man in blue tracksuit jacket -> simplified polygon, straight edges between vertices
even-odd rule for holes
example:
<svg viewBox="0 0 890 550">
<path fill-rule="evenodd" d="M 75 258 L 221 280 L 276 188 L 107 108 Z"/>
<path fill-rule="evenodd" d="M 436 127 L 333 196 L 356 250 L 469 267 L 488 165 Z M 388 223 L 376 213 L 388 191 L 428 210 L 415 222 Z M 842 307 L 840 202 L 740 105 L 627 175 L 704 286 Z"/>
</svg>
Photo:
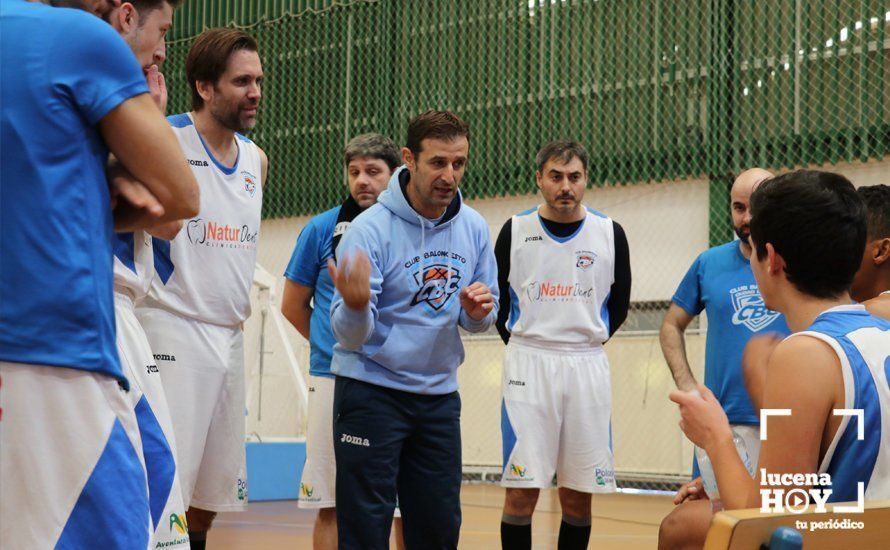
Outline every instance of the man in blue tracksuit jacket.
<svg viewBox="0 0 890 550">
<path fill-rule="evenodd" d="M 338 265 L 329 267 L 336 289 L 331 308 L 331 325 L 337 341 L 330 370 L 337 376 L 334 397 L 334 426 L 338 533 L 340 548 L 386 548 L 397 495 L 403 518 L 406 548 L 457 548 L 461 517 L 459 496 L 461 477 L 460 399 L 457 390 L 457 368 L 465 357 L 457 326 L 474 333 L 487 330 L 497 317 L 497 271 L 487 224 L 477 212 L 463 204 L 458 187 L 466 167 L 470 135 L 466 123 L 449 111 L 428 111 L 411 120 L 402 156 L 406 165 L 396 171 L 375 205 L 356 217 L 337 249 Z"/>
</svg>

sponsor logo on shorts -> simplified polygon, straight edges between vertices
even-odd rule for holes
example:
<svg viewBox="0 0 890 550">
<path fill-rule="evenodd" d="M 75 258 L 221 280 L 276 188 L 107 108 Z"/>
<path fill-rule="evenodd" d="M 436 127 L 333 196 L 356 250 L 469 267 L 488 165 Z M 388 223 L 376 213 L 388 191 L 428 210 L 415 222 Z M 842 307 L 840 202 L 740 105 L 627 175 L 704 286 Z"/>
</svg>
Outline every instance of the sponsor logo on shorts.
<svg viewBox="0 0 890 550">
<path fill-rule="evenodd" d="M 239 501 L 243 501 L 247 499 L 248 494 L 247 481 L 238 477 L 237 482 L 237 497 Z"/>
<path fill-rule="evenodd" d="M 306 502 L 318 502 L 321 500 L 319 496 L 315 495 L 314 488 L 310 485 L 301 482 L 300 489 L 300 500 Z"/>
<path fill-rule="evenodd" d="M 595 470 L 595 478 L 597 486 L 605 487 L 607 484 L 610 485 L 614 482 L 614 471 L 609 469 L 597 468 Z"/>
<path fill-rule="evenodd" d="M 779 313 L 769 310 L 766 306 L 756 284 L 743 285 L 730 290 L 730 295 L 734 313 L 732 319 L 733 325 L 743 325 L 753 332 L 757 332 L 769 325 L 778 317 Z"/>
<path fill-rule="evenodd" d="M 157 365 L 151 364 L 147 365 L 146 366 L 146 370 L 148 374 L 157 373 L 159 372 Z"/>
<path fill-rule="evenodd" d="M 209 166 L 208 162 L 204 160 L 198 160 L 188 159 L 188 163 L 192 166 L 205 167 Z"/>
<path fill-rule="evenodd" d="M 515 480 L 528 481 L 533 481 L 535 478 L 530 476 L 526 467 L 522 467 L 522 466 L 515 463 L 510 463 L 508 469 L 508 473 L 507 477 Z"/>
<path fill-rule="evenodd" d="M 153 547 L 157 550 L 185 545 L 189 542 L 187 535 L 188 528 L 185 515 L 181 514 L 171 513 L 169 520 L 169 532 L 174 537 L 170 540 L 158 540 Z M 157 534 L 161 533 L 158 530 Z"/>
<path fill-rule="evenodd" d="M 517 380 L 512 379 L 508 381 L 508 385 L 515 386 L 524 386 L 527 384 L 523 381 Z"/>
<path fill-rule="evenodd" d="M 343 433 L 341 436 L 340 443 L 347 443 L 355 445 L 369 447 L 370 444 L 368 439 Z"/>
<path fill-rule="evenodd" d="M 186 516 L 174 513 L 171 513 L 169 520 L 169 527 L 171 534 L 174 530 L 181 534 L 186 534 L 188 530 Z"/>
<path fill-rule="evenodd" d="M 541 236 L 528 236 L 530 237 L 526 237 L 524 242 L 528 242 L 543 241 L 543 237 Z"/>
<path fill-rule="evenodd" d="M 154 360 L 159 361 L 176 362 L 176 359 L 174 355 L 160 354 L 153 354 Z"/>
<path fill-rule="evenodd" d="M 596 260 L 597 256 L 594 252 L 582 250 L 575 252 L 576 258 L 576 262 L 575 266 L 582 270 L 586 270 L 593 266 Z"/>
</svg>

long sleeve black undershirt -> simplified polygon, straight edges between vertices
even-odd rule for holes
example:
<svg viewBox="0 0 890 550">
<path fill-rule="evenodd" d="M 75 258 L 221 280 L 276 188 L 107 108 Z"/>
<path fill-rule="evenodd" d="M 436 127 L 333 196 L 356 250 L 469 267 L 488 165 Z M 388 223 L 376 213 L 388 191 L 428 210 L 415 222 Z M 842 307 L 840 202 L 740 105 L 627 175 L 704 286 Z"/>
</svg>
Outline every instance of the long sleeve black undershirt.
<svg viewBox="0 0 890 550">
<path fill-rule="evenodd" d="M 628 242 L 623 228 L 613 220 L 615 253 L 615 279 L 611 287 L 607 307 L 609 314 L 609 337 L 613 335 L 626 319 L 630 302 L 631 274 Z M 498 316 L 496 322 L 497 329 L 505 344 L 509 341 L 510 333 L 507 327 L 511 304 L 509 285 L 511 239 L 512 225 L 512 218 L 506 221 L 497 238 L 494 251 L 498 268 L 498 284 L 500 291 Z M 562 223 L 541 218 L 548 231 L 558 237 L 567 237 L 573 234 L 583 221 Z"/>
</svg>

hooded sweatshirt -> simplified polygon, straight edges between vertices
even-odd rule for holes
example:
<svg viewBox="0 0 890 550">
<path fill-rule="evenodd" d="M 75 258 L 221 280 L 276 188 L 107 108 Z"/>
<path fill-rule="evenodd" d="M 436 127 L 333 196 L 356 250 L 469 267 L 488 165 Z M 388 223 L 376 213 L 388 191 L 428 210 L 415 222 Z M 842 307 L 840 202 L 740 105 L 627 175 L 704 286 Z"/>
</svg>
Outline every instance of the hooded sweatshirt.
<svg viewBox="0 0 890 550">
<path fill-rule="evenodd" d="M 457 325 L 471 332 L 484 332 L 496 320 L 498 296 L 496 264 L 487 223 L 475 210 L 463 204 L 459 191 L 441 219 L 430 220 L 417 213 L 408 202 L 405 191 L 410 174 L 403 166 L 396 171 L 376 204 L 355 218 L 339 245 L 336 258 L 351 257 L 360 249 L 370 258 L 370 303 L 362 310 L 350 309 L 336 290 L 331 307 L 331 323 L 336 340 L 331 368 L 334 374 L 389 388 L 420 394 L 440 395 L 457 391 L 457 368 L 464 360 L 464 352 Z M 479 280 L 488 286 L 494 299 L 494 309 L 480 321 L 472 320 L 460 305 L 461 289 Z"/>
</svg>

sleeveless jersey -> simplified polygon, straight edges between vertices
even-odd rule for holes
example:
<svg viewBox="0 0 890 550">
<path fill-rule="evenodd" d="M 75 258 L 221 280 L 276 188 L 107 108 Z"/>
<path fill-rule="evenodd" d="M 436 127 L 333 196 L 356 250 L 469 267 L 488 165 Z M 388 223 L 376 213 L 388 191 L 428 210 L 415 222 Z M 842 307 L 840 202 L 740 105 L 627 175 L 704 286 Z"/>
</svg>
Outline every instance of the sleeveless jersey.
<svg viewBox="0 0 890 550">
<path fill-rule="evenodd" d="M 143 299 L 148 293 L 154 274 L 154 264 L 152 242 L 152 237 L 144 231 L 138 231 L 127 233 L 115 233 L 113 238 L 114 264 L 114 291 L 128 295 L 134 301 Z"/>
<path fill-rule="evenodd" d="M 857 501 L 857 481 L 865 484 L 865 499 L 890 499 L 890 423 L 890 384 L 887 379 L 890 374 L 890 322 L 869 314 L 862 305 L 838 306 L 822 313 L 807 330 L 800 333 L 826 342 L 838 355 L 842 368 L 845 396 L 845 409 L 862 410 L 862 417 L 848 416 L 844 417 L 820 465 L 819 473 L 830 473 L 832 485 L 828 502 Z M 864 422 L 864 439 L 858 440 L 859 422 Z"/>
<path fill-rule="evenodd" d="M 199 184 L 201 199 L 200 213 L 194 218 L 185 220 L 183 227 L 172 241 L 153 239 L 155 269 L 156 273 L 144 306 L 159 307 L 183 316 L 218 325 L 231 326 L 243 322 L 250 314 L 250 290 L 255 269 L 262 205 L 261 159 L 258 147 L 246 137 L 236 133 L 238 156 L 233 168 L 219 163 L 208 150 L 196 129 L 190 113 L 167 117 Z"/>
<path fill-rule="evenodd" d="M 612 219 L 589 209 L 579 229 L 566 239 L 551 234 L 543 224 L 535 208 L 512 217 L 509 283 L 511 306 L 507 325 L 511 333 L 511 341 L 547 348 L 586 349 L 600 345 L 609 338 L 608 305 L 609 293 L 614 280 L 614 232 Z"/>
</svg>

